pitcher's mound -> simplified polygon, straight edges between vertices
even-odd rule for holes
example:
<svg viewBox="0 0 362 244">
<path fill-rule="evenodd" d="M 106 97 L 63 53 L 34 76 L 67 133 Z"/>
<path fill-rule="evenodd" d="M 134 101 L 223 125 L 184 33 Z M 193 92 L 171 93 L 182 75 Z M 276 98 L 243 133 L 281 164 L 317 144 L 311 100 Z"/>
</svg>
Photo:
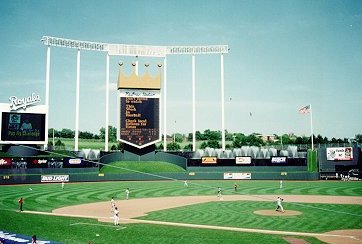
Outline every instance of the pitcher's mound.
<svg viewBox="0 0 362 244">
<path fill-rule="evenodd" d="M 301 215 L 302 213 L 302 212 L 291 210 L 285 210 L 285 212 L 283 213 L 278 211 L 272 210 L 256 210 L 258 211 L 254 211 L 254 214 L 269 216 L 288 216 Z"/>
</svg>

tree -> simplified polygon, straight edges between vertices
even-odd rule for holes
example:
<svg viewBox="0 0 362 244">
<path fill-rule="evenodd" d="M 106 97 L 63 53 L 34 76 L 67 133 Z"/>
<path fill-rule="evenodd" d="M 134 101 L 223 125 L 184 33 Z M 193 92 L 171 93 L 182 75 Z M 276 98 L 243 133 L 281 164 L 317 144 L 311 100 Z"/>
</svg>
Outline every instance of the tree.
<svg viewBox="0 0 362 244">
<path fill-rule="evenodd" d="M 111 142 L 115 142 L 117 139 L 117 131 L 116 127 L 110 126 L 108 126 L 108 141 Z M 100 130 L 100 138 L 104 140 L 105 140 L 105 129 L 103 126 Z"/>
<path fill-rule="evenodd" d="M 214 149 L 219 148 L 220 148 L 220 144 L 219 144 L 218 140 L 209 140 L 207 143 L 207 147 L 214 148 Z"/>
<path fill-rule="evenodd" d="M 201 143 L 200 148 L 201 149 L 205 149 L 208 145 L 208 143 L 204 141 L 204 142 Z"/>
<path fill-rule="evenodd" d="M 244 134 L 240 133 L 236 133 L 235 136 L 235 138 L 233 142 L 233 147 L 236 148 L 240 148 L 242 146 L 248 145 L 246 141 L 246 138 Z"/>
<path fill-rule="evenodd" d="M 88 132 L 86 131 L 84 132 L 80 131 L 79 134 L 79 138 L 86 139 L 93 139 L 94 136 L 93 133 Z"/>
<path fill-rule="evenodd" d="M 167 144 L 167 150 L 171 151 L 175 151 L 180 150 L 180 145 L 177 143 L 172 143 L 174 142 Z"/>
<path fill-rule="evenodd" d="M 198 141 L 202 140 L 205 140 L 205 138 L 203 134 L 199 131 L 196 131 L 195 134 L 196 140 L 200 140 Z M 192 135 L 191 133 L 191 137 L 192 139 Z"/>
<path fill-rule="evenodd" d="M 48 131 L 48 138 L 52 138 L 53 136 L 53 130 L 54 132 L 54 137 L 60 137 L 60 132 L 53 128 L 49 128 Z"/>
<path fill-rule="evenodd" d="M 362 134 L 358 134 L 354 136 L 356 137 L 354 138 L 357 143 L 362 143 Z"/>
<path fill-rule="evenodd" d="M 233 141 L 234 137 L 234 134 L 233 133 L 229 133 L 226 129 L 225 132 L 225 140 L 228 141 Z"/>
<path fill-rule="evenodd" d="M 192 144 L 189 144 L 185 145 L 183 149 L 187 151 L 192 151 L 193 147 L 193 145 Z"/>
<path fill-rule="evenodd" d="M 212 131 L 208 129 L 204 131 L 204 135 L 205 139 L 210 140 L 220 140 L 221 138 L 221 132 L 219 131 Z"/>
<path fill-rule="evenodd" d="M 163 144 L 162 143 L 157 147 L 155 147 L 159 150 L 163 150 Z"/>
<path fill-rule="evenodd" d="M 175 136 L 175 142 L 182 143 L 183 142 L 183 138 L 184 138 L 182 134 L 178 133 L 176 133 Z"/>
<path fill-rule="evenodd" d="M 263 140 L 259 137 L 258 137 L 256 133 L 254 133 L 250 135 L 246 137 L 246 138 L 248 145 L 253 146 L 260 146 L 264 145 L 264 144 Z"/>
<path fill-rule="evenodd" d="M 75 132 L 72 130 L 63 128 L 60 133 L 60 136 L 58 137 L 67 138 L 74 138 L 75 136 Z"/>
</svg>

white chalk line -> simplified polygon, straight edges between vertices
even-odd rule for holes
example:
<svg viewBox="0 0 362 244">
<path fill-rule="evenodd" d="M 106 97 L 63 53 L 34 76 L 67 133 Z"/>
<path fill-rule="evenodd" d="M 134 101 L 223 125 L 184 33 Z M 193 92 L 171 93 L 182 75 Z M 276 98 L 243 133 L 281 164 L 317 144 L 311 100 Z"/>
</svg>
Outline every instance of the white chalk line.
<svg viewBox="0 0 362 244">
<path fill-rule="evenodd" d="M 115 230 L 119 230 L 127 228 L 128 227 L 122 226 L 110 225 L 98 224 L 88 223 L 80 222 L 76 222 L 78 223 L 74 223 L 70 224 L 70 226 L 79 225 L 83 225 L 98 226 L 106 227 L 111 228 L 118 228 Z"/>
</svg>

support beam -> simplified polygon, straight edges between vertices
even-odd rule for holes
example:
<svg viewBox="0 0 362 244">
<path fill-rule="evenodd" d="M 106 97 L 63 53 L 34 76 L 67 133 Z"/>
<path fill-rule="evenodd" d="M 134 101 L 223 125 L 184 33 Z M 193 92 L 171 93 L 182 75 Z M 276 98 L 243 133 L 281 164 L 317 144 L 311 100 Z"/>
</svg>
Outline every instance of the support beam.
<svg viewBox="0 0 362 244">
<path fill-rule="evenodd" d="M 46 114 L 46 119 L 45 124 L 46 122 L 45 128 L 47 129 L 49 126 L 49 100 L 50 82 L 50 46 L 47 46 L 46 58 L 46 87 L 45 96 Z M 45 142 L 44 149 L 47 149 L 48 143 L 48 131 L 46 131 L 45 134 Z M 53 147 L 55 146 L 54 143 L 54 139 L 53 142 Z M 54 132 L 54 127 L 53 129 L 53 134 Z"/>
<path fill-rule="evenodd" d="M 105 123 L 105 151 L 109 151 L 109 133 L 108 129 L 109 125 L 109 56 L 107 52 L 106 59 L 106 98 Z"/>
<path fill-rule="evenodd" d="M 192 55 L 192 127 L 193 143 L 193 151 L 196 151 L 196 113 L 196 107 L 195 88 L 196 84 L 195 71 L 195 55 Z"/>
<path fill-rule="evenodd" d="M 164 106 L 163 113 L 163 126 L 164 130 L 163 132 L 164 138 L 163 143 L 164 141 L 164 151 L 167 151 L 167 118 L 166 120 L 167 114 L 167 59 L 165 56 L 163 67 L 164 67 L 163 78 L 163 102 Z"/>
<path fill-rule="evenodd" d="M 224 63 L 223 54 L 221 54 L 221 110 L 222 116 L 221 114 L 222 120 L 222 150 L 225 151 L 225 114 L 224 94 Z"/>
<path fill-rule="evenodd" d="M 75 123 L 75 143 L 74 150 L 77 151 L 78 151 L 79 145 L 78 147 L 79 135 L 79 109 L 80 91 L 80 51 L 78 48 L 77 55 L 77 67 L 76 86 L 76 100 Z"/>
</svg>

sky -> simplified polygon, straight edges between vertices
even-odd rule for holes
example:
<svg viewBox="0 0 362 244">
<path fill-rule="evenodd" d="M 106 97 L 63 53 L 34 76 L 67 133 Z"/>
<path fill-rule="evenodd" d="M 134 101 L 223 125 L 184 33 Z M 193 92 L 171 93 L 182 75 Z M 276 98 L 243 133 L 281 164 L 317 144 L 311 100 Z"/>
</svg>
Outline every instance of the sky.
<svg viewBox="0 0 362 244">
<path fill-rule="evenodd" d="M 26 97 L 34 92 L 40 95 L 43 105 L 45 99 L 46 48 L 40 40 L 44 35 L 78 40 L 108 43 L 167 46 L 178 45 L 228 45 L 230 49 L 224 56 L 224 75 L 225 129 L 229 132 L 272 134 L 294 133 L 299 136 L 311 134 L 311 124 L 314 134 L 334 138 L 353 138 L 357 134 L 362 134 L 362 1 L 356 0 L 205 0 L 156 0 L 152 1 L 96 0 L 2 0 L 0 4 L 0 103 L 9 103 L 9 96 Z M 51 46 L 50 96 L 49 101 L 49 128 L 60 130 L 64 128 L 75 129 L 76 79 L 76 50 Z M 106 87 L 106 56 L 104 52 L 81 51 L 80 72 L 80 111 L 79 130 L 98 134 L 101 127 L 105 127 Z M 167 133 L 192 133 L 192 57 L 188 55 L 173 55 L 167 57 L 167 107 L 162 109 L 167 111 Z M 196 130 L 203 132 L 207 129 L 222 130 L 221 101 L 220 54 L 208 55 L 196 55 Z M 130 57 L 110 56 L 110 106 L 109 121 L 111 126 L 117 126 L 117 88 L 118 62 L 123 61 L 126 70 L 136 58 Z M 149 63 L 152 68 L 163 59 L 139 57 L 140 64 Z M 298 113 L 300 107 L 312 105 L 312 124 L 310 114 L 303 115 Z"/>
</svg>

